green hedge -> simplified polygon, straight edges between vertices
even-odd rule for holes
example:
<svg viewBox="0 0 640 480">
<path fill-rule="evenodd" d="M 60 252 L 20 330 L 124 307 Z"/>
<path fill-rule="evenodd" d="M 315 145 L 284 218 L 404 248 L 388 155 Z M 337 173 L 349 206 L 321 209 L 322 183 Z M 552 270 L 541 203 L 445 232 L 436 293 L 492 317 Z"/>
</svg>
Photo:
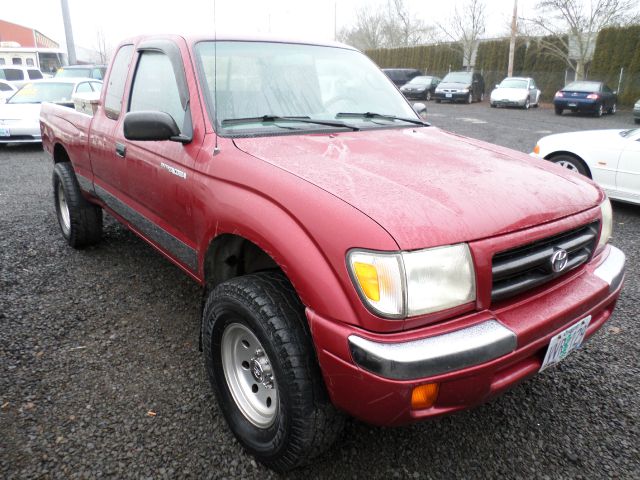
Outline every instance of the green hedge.
<svg viewBox="0 0 640 480">
<path fill-rule="evenodd" d="M 599 33 L 593 60 L 587 70 L 587 78 L 607 82 L 611 88 L 617 89 L 620 69 L 624 67 L 624 75 L 619 94 L 620 104 L 631 105 L 640 97 L 640 25 L 604 29 Z M 443 76 L 449 71 L 462 69 L 462 53 L 451 44 L 434 45 L 387 49 L 368 50 L 365 53 L 382 68 L 417 68 L 428 74 Z M 529 76 L 533 77 L 542 91 L 544 100 L 550 101 L 556 91 L 563 87 L 566 76 L 569 81 L 573 79 L 573 72 L 567 72 L 567 66 L 564 61 L 544 51 L 540 46 L 540 39 L 517 39 L 514 63 L 514 75 Z M 478 48 L 475 70 L 483 73 L 488 92 L 507 75 L 509 47 L 509 38 L 482 42 Z M 544 41 L 554 41 L 554 37 L 545 37 Z M 561 40 L 556 39 L 558 46 Z"/>
</svg>

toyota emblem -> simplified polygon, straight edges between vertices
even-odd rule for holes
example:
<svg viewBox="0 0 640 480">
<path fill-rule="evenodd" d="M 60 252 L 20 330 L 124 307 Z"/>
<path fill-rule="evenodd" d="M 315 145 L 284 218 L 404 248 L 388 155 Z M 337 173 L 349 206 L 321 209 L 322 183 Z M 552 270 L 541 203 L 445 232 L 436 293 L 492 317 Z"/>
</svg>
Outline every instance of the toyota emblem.
<svg viewBox="0 0 640 480">
<path fill-rule="evenodd" d="M 553 254 L 550 260 L 552 272 L 558 273 L 562 271 L 566 268 L 568 261 L 568 254 L 566 250 L 562 249 L 557 249 Z"/>
</svg>

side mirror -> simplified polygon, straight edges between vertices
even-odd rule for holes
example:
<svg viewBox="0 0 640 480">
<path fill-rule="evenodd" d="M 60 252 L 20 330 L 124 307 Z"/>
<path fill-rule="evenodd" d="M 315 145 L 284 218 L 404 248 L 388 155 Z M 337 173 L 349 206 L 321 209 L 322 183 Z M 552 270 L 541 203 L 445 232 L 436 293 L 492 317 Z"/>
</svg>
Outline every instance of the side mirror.
<svg viewBox="0 0 640 480">
<path fill-rule="evenodd" d="M 146 141 L 162 141 L 167 140 L 180 141 L 181 136 L 180 131 L 175 121 L 172 116 L 165 112 L 157 111 L 137 111 L 127 113 L 124 118 L 123 129 L 125 138 L 129 140 Z"/>
<path fill-rule="evenodd" d="M 427 118 L 427 108 L 425 104 L 420 102 L 413 104 L 413 108 L 414 110 L 423 120 Z"/>
</svg>

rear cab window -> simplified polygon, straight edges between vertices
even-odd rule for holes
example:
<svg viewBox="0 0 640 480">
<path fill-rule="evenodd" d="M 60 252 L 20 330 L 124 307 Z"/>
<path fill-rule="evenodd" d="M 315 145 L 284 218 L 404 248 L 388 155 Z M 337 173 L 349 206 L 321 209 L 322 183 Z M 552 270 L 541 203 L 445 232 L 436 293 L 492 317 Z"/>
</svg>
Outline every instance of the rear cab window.
<svg viewBox="0 0 640 480">
<path fill-rule="evenodd" d="M 120 47 L 114 59 L 106 88 L 105 100 L 104 101 L 105 115 L 109 118 L 114 120 L 118 119 L 122 109 L 122 104 L 125 86 L 128 76 L 129 68 L 133 55 L 134 47 L 130 44 Z"/>
</svg>

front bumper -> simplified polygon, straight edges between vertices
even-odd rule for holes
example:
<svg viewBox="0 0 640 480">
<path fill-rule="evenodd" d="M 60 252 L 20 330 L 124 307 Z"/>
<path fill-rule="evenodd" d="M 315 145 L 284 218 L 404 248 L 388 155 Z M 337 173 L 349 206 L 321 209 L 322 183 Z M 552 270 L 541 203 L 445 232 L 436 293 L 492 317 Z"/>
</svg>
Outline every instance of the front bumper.
<svg viewBox="0 0 640 480">
<path fill-rule="evenodd" d="M 498 106 L 519 107 L 524 107 L 526 100 L 526 99 L 519 100 L 497 99 L 491 99 L 491 104 Z"/>
<path fill-rule="evenodd" d="M 469 91 L 445 92 L 440 92 L 436 91 L 433 97 L 438 100 L 455 102 L 458 101 L 466 101 L 469 95 Z"/>
<path fill-rule="evenodd" d="M 42 141 L 39 123 L 26 122 L 22 121 L 15 121 L 11 123 L 0 123 L 0 143 L 38 143 Z"/>
<path fill-rule="evenodd" d="M 531 298 L 500 309 L 477 312 L 449 322 L 399 334 L 375 334 L 319 317 L 311 309 L 307 312 L 325 381 L 334 404 L 359 419 L 378 425 L 397 425 L 458 411 L 481 403 L 501 393 L 517 383 L 537 373 L 541 366 L 550 338 L 588 315 L 592 317 L 585 338 L 591 337 L 611 315 L 623 283 L 625 256 L 619 249 L 610 246 L 570 280 Z M 411 410 L 411 394 L 414 387 L 431 382 L 439 382 L 440 388 L 436 403 L 430 409 Z"/>
</svg>

